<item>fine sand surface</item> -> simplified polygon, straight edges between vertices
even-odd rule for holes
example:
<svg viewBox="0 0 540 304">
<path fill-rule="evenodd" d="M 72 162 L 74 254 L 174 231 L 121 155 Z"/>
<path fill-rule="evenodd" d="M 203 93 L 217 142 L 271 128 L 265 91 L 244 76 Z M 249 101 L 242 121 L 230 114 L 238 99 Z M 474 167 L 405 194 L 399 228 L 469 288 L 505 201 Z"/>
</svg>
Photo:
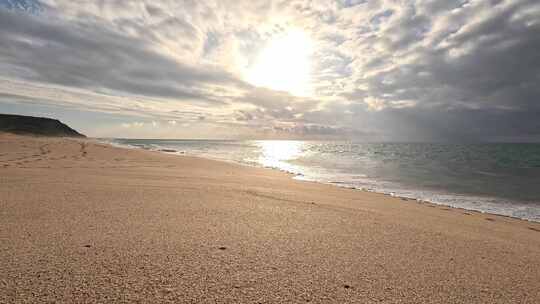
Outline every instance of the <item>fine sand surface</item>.
<svg viewBox="0 0 540 304">
<path fill-rule="evenodd" d="M 540 224 L 395 198 L 325 185 L 292 180 L 289 175 L 272 170 L 247 167 L 204 159 L 137 150 L 123 149 L 82 140 L 21 137 L 4 134 L 0 136 L 0 303 L 161 303 L 490 303 L 540 303 Z"/>
</svg>

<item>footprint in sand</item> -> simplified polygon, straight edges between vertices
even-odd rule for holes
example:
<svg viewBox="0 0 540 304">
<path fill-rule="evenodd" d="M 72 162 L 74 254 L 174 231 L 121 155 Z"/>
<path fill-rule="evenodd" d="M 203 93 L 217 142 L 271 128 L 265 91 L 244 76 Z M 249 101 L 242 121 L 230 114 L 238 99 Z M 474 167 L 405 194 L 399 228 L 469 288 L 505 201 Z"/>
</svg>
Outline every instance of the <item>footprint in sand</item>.
<svg viewBox="0 0 540 304">
<path fill-rule="evenodd" d="M 41 154 L 44 155 L 50 153 L 50 151 L 51 150 L 47 149 L 48 144 L 46 144 L 39 147 L 39 149 Z"/>
<path fill-rule="evenodd" d="M 491 218 L 485 218 L 485 220 L 490 221 L 495 221 L 495 219 Z"/>
<path fill-rule="evenodd" d="M 80 147 L 81 156 L 84 157 L 87 155 L 86 146 L 87 146 L 86 143 L 82 143 L 81 142 Z"/>
</svg>

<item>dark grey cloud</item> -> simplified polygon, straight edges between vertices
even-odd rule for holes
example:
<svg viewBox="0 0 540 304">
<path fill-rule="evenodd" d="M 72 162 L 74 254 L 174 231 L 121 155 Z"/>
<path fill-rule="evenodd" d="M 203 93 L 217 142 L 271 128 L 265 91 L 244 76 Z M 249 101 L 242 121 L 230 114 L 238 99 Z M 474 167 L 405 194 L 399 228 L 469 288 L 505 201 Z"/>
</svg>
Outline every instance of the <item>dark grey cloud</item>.
<svg viewBox="0 0 540 304">
<path fill-rule="evenodd" d="M 344 136 L 342 135 L 347 134 L 351 131 L 349 130 L 333 126 L 321 125 L 311 124 L 306 125 L 297 125 L 289 127 L 284 127 L 276 126 L 272 129 L 277 132 L 281 132 L 289 134 L 312 137 L 310 136 L 333 136 L 331 137 L 340 136 Z"/>
<path fill-rule="evenodd" d="M 148 4 L 145 4 L 145 8 L 148 13 L 153 16 L 157 16 L 162 17 L 167 16 L 167 13 L 163 9 L 158 6 L 157 6 L 150 4 L 146 3 Z"/>
<path fill-rule="evenodd" d="M 443 111 L 439 109 L 419 111 L 415 109 L 390 110 L 373 115 L 373 123 L 377 125 L 379 121 L 385 121 L 388 140 L 405 141 L 448 141 L 455 142 L 468 141 L 472 142 L 508 140 L 514 138 L 521 140 L 540 140 L 540 123 L 538 119 L 540 111 L 506 111 L 493 109 L 489 110 L 481 109 L 465 109 L 446 110 Z"/>
<path fill-rule="evenodd" d="M 245 86 L 242 82 L 226 72 L 216 67 L 200 65 L 192 66 L 181 63 L 157 52 L 146 41 L 121 34 L 93 20 L 64 21 L 48 19 L 0 10 L 0 62 L 5 74 L 29 80 L 95 90 L 102 90 L 106 89 L 139 95 L 165 97 L 179 99 L 191 99 L 218 102 L 205 94 L 205 87 L 211 85 Z M 182 22 L 175 21 L 177 26 L 186 24 Z"/>
<path fill-rule="evenodd" d="M 367 112 L 361 105 L 356 109 L 364 119 L 370 120 L 395 138 L 420 138 L 456 140 L 481 140 L 491 138 L 529 135 L 533 138 L 537 138 L 539 127 L 537 116 L 540 106 L 540 3 L 536 1 L 494 1 L 468 8 L 461 8 L 467 16 L 463 19 L 447 17 L 461 13 L 452 10 L 462 6 L 447 6 L 441 1 L 431 1 L 427 7 L 407 8 L 398 20 L 390 20 L 391 25 L 384 30 L 384 37 L 389 37 L 390 43 L 385 43 L 386 51 L 374 55 L 363 67 L 368 71 L 385 65 L 390 67 L 361 80 L 364 87 L 344 94 L 349 100 L 368 104 L 374 100 L 381 106 L 378 112 Z M 447 16 L 445 25 L 454 30 L 438 34 L 437 39 L 431 39 L 438 33 L 430 32 L 440 16 Z M 381 127 L 374 118 L 390 122 Z M 393 57 L 392 54 L 399 54 L 403 57 L 410 56 L 409 60 Z M 436 14 L 432 16 L 418 14 L 427 12 Z"/>
</svg>

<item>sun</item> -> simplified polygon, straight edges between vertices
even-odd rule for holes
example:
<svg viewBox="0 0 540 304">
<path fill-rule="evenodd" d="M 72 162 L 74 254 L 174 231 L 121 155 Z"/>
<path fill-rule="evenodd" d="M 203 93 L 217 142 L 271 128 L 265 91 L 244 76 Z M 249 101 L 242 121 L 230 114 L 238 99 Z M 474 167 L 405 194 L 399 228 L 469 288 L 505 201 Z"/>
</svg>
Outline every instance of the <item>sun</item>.
<svg viewBox="0 0 540 304">
<path fill-rule="evenodd" d="M 307 96 L 311 95 L 311 59 L 313 51 L 313 43 L 308 34 L 301 30 L 295 29 L 286 32 L 270 40 L 266 46 L 258 55 L 255 61 L 247 70 L 245 74 L 246 80 L 253 85 L 281 91 L 285 91 L 291 94 L 299 96 Z"/>
</svg>

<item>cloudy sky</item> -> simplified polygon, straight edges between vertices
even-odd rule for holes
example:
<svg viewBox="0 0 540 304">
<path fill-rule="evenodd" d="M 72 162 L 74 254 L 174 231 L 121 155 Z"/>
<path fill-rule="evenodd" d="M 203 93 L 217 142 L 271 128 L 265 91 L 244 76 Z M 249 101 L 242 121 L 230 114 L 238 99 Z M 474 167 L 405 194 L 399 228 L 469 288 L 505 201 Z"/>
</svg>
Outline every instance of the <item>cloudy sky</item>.
<svg viewBox="0 0 540 304">
<path fill-rule="evenodd" d="M 154 138 L 243 138 L 350 139 L 372 141 L 540 141 L 540 0 L 344 0 L 336 1 L 292 0 L 258 1 L 252 0 L 164 1 L 134 0 L 0 0 L 0 112 L 56 117 L 90 136 Z"/>
</svg>

